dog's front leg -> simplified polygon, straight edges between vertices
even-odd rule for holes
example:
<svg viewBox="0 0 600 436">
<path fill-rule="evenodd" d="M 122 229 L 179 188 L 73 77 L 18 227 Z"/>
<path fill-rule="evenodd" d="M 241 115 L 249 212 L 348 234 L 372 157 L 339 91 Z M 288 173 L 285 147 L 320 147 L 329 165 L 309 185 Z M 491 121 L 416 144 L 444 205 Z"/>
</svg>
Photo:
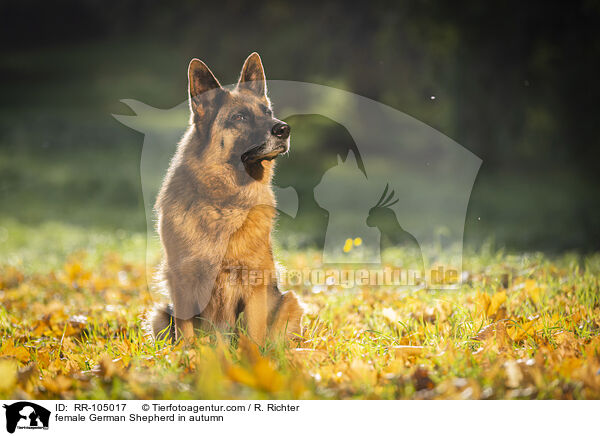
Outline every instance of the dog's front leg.
<svg viewBox="0 0 600 436">
<path fill-rule="evenodd" d="M 246 302 L 245 314 L 248 336 L 259 345 L 264 345 L 267 329 L 267 320 L 268 316 L 267 303 L 267 291 L 266 286 L 260 286 L 255 288 Z"/>
<path fill-rule="evenodd" d="M 194 277 L 194 265 L 190 263 L 179 265 L 179 268 L 171 270 L 167 274 L 167 278 L 171 297 L 173 302 L 176 340 L 183 338 L 186 343 L 190 343 L 194 338 L 194 316 L 198 315 L 197 304 L 197 293 L 193 291 L 200 288 L 197 277 Z"/>
<path fill-rule="evenodd" d="M 182 338 L 187 343 L 193 342 L 194 337 L 193 318 L 189 319 L 183 319 L 175 318 L 176 332 L 176 340 Z"/>
<path fill-rule="evenodd" d="M 290 291 L 280 294 L 278 290 L 275 295 L 277 301 L 272 303 L 272 310 L 269 337 L 274 340 L 278 340 L 286 337 L 292 340 L 297 341 L 301 339 L 302 329 L 301 322 L 303 310 L 294 292 Z"/>
</svg>

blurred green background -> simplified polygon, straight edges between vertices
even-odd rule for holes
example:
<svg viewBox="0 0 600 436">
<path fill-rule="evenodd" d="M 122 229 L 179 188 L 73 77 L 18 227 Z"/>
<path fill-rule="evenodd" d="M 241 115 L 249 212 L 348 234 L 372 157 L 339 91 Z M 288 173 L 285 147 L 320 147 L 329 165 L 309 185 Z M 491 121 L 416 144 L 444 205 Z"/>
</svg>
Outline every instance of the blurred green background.
<svg viewBox="0 0 600 436">
<path fill-rule="evenodd" d="M 423 121 L 461 144 L 484 160 L 473 190 L 466 222 L 465 244 L 476 248 L 487 242 L 511 251 L 594 251 L 600 247 L 600 203 L 598 199 L 600 148 L 597 132 L 600 95 L 600 1 L 506 3 L 403 1 L 350 5 L 269 2 L 194 2 L 65 0 L 57 2 L 3 1 L 0 7 L 0 201 L 0 251 L 3 261 L 17 251 L 29 249 L 55 256 L 57 252 L 67 252 L 90 235 L 133 235 L 146 231 L 139 167 L 143 136 L 117 122 L 110 114 L 133 114 L 118 100 L 132 98 L 158 108 L 169 109 L 186 99 L 186 68 L 191 57 L 203 58 L 223 83 L 235 82 L 244 58 L 252 51 L 260 52 L 269 79 L 294 80 L 334 86 L 384 103 Z M 310 129 L 312 142 L 324 140 L 330 129 Z"/>
</svg>

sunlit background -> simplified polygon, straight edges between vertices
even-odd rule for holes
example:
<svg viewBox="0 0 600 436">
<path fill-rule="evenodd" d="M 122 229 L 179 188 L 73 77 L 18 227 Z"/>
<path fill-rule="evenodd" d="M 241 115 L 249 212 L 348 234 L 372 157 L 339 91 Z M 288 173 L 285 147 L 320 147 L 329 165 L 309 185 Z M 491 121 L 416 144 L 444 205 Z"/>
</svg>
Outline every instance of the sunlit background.
<svg viewBox="0 0 600 436">
<path fill-rule="evenodd" d="M 1 0 L 0 13 L 0 398 L 65 400 L 72 399 L 406 399 L 449 398 L 472 399 L 600 399 L 600 206 L 599 202 L 600 2 L 592 0 L 563 2 L 401 1 L 346 2 L 342 7 L 320 2 L 146 1 L 61 0 L 57 1 Z M 275 184 L 281 188 L 293 186 L 299 197 L 298 217 L 282 214 L 274 238 L 274 257 L 290 273 L 279 289 L 295 292 L 304 305 L 303 333 L 293 345 L 269 343 L 260 348 L 244 335 L 244 314 L 234 330 L 198 332 L 196 344 L 153 342 L 144 334 L 144 321 L 153 305 L 167 299 L 146 290 L 160 257 L 158 240 L 147 237 L 147 184 L 157 187 L 165 170 L 143 163 L 149 147 L 145 135 L 113 117 L 140 114 L 136 103 L 164 116 L 149 119 L 156 138 L 169 138 L 173 147 L 186 112 L 169 111 L 187 99 L 187 66 L 193 56 L 205 61 L 224 85 L 236 82 L 243 60 L 253 51 L 261 53 L 268 79 L 325 85 L 339 94 L 363 96 L 405 114 L 433 137 L 455 142 L 481 159 L 466 215 L 460 275 L 460 290 L 345 281 L 346 272 L 360 264 L 342 265 L 340 284 L 321 273 L 322 283 L 311 276 L 332 266 L 319 257 L 328 223 L 358 216 L 321 200 L 322 179 L 338 173 L 346 189 L 333 190 L 327 199 L 338 201 L 357 198 L 369 234 L 336 234 L 338 255 L 357 259 L 380 234 L 381 266 L 421 270 L 420 259 L 430 249 L 406 229 L 447 218 L 453 207 L 440 207 L 439 215 L 400 208 L 414 191 L 406 188 L 418 178 L 423 193 L 447 202 L 460 180 L 468 180 L 467 170 L 443 182 L 445 159 L 432 175 L 422 165 L 424 137 L 378 129 L 359 141 L 348 132 L 375 112 L 362 111 L 359 123 L 335 124 L 325 107 L 347 107 L 345 99 L 322 99 L 328 104 L 286 118 L 292 127 L 292 153 L 279 159 Z M 387 136 L 402 137 L 411 159 L 391 159 L 384 146 L 375 158 L 364 150 L 372 136 L 387 146 Z M 375 188 L 362 190 L 359 151 Z M 450 236 L 441 229 L 431 229 L 441 247 Z M 400 200 L 389 214 L 394 198 L 383 195 L 387 183 Z M 463 226 L 452 223 L 461 245 Z M 580 422 L 563 412 L 571 427 Z M 388 183 L 385 169 L 398 177 Z M 439 267 L 455 266 L 441 258 Z M 454 213 L 465 204 L 453 201 Z"/>
<path fill-rule="evenodd" d="M 0 81 L 0 258 L 49 264 L 84 244 L 112 244 L 115 238 L 135 244 L 137 234 L 142 240 L 146 226 L 139 172 L 143 135 L 120 124 L 110 114 L 133 114 L 120 100 L 135 99 L 157 108 L 170 109 L 186 99 L 186 68 L 191 57 L 203 58 L 223 83 L 235 82 L 243 59 L 254 50 L 261 54 L 268 78 L 325 84 L 377 100 L 420 120 L 458 142 L 483 160 L 472 194 L 466 220 L 465 245 L 476 249 L 486 244 L 516 252 L 594 251 L 600 247 L 600 208 L 598 197 L 600 147 L 597 130 L 599 116 L 600 86 L 597 76 L 600 66 L 600 3 L 586 0 L 565 5 L 540 2 L 492 5 L 475 1 L 444 5 L 427 1 L 313 6 L 280 2 L 136 2 L 64 1 L 60 2 L 8 1 L 0 5 Z M 310 119 L 291 119 L 295 163 L 286 165 L 285 179 L 304 181 L 295 187 L 310 193 L 321 165 L 330 165 L 328 158 L 315 165 L 310 152 L 324 143 L 339 144 L 347 140 L 344 129 L 318 117 Z M 319 243 L 310 233 L 311 223 L 283 224 L 280 234 L 301 236 L 292 240 L 301 248 Z"/>
</svg>

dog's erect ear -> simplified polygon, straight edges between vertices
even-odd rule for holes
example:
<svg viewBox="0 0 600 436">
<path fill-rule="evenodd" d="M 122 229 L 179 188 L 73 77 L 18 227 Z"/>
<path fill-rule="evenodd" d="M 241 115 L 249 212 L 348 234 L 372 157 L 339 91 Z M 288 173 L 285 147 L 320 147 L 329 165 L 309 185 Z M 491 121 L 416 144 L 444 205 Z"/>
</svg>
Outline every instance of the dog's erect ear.
<svg viewBox="0 0 600 436">
<path fill-rule="evenodd" d="M 263 96 L 266 95 L 266 89 L 265 74 L 259 54 L 254 51 L 246 60 L 243 66 L 238 85 L 241 88 L 245 88 L 250 90 L 259 96 Z"/>
<path fill-rule="evenodd" d="M 205 98 L 212 96 L 216 93 L 214 89 L 222 89 L 220 84 L 206 64 L 199 59 L 193 58 L 190 63 L 188 70 L 190 103 L 192 110 L 200 116 L 204 116 L 206 110 L 206 106 L 212 98 Z"/>
</svg>

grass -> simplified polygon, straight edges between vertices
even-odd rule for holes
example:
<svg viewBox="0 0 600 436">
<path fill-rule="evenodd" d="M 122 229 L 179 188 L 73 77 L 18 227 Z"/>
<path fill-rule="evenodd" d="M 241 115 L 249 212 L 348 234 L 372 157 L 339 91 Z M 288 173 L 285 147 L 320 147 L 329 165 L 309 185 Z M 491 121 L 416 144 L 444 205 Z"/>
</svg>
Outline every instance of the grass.
<svg viewBox="0 0 600 436">
<path fill-rule="evenodd" d="M 111 114 L 132 114 L 119 100 L 131 97 L 160 108 L 170 108 L 185 99 L 185 77 L 180 70 L 194 53 L 144 42 L 136 44 L 78 44 L 41 53 L 14 52 L 0 63 L 17 78 L 45 61 L 45 82 L 21 81 L 6 89 L 0 116 L 0 300 L 0 397 L 25 398 L 600 398 L 598 254 L 547 256 L 536 254 L 513 255 L 487 248 L 465 256 L 466 282 L 461 290 L 441 292 L 384 287 L 293 286 L 306 305 L 305 336 L 297 349 L 272 345 L 260 350 L 243 337 L 236 339 L 205 336 L 193 347 L 148 342 L 142 333 L 141 319 L 158 298 L 147 290 L 145 218 L 140 186 L 140 158 L 143 136 L 114 121 Z M 519 250 L 535 247 L 555 252 L 575 247 L 596 250 L 598 210 L 589 204 L 595 189 L 579 173 L 536 172 L 494 173 L 484 165 L 475 184 L 465 224 L 465 242 L 476 247 L 493 233 L 498 243 Z M 315 263 L 306 237 L 314 223 L 306 221 L 276 234 L 284 246 L 276 257 L 291 270 Z M 287 168 L 289 179 L 307 183 L 306 166 L 302 162 Z M 319 137 L 296 135 L 296 154 Z M 150 267 L 159 260 L 155 244 L 150 245 Z M 150 71 L 140 59 L 156 59 Z M 383 256 L 391 261 L 400 253 Z"/>
<path fill-rule="evenodd" d="M 152 345 L 142 334 L 141 319 L 157 298 L 146 290 L 146 220 L 140 186 L 140 159 L 143 137 L 115 121 L 111 114 L 134 114 L 118 101 L 129 97 L 159 108 L 172 108 L 185 98 L 186 75 L 181 73 L 198 48 L 143 38 L 139 41 L 108 41 L 9 53 L 0 60 L 1 67 L 14 79 L 4 91 L 0 114 L 0 368 L 0 397 L 23 398 L 600 398 L 599 351 L 599 254 L 547 256 L 536 254 L 513 255 L 489 248 L 465 255 L 466 282 L 461 290 L 444 292 L 370 287 L 293 287 L 306 304 L 305 337 L 298 350 L 272 345 L 260 351 L 245 339 L 202 337 L 193 348 L 167 344 Z M 597 250 L 599 210 L 590 200 L 597 193 L 593 183 L 567 165 L 564 173 L 546 169 L 543 159 L 538 167 L 506 171 L 484 163 L 474 187 L 465 224 L 465 243 L 477 247 L 493 234 L 498 244 L 517 250 L 541 249 L 556 252 L 570 249 Z M 280 230 L 277 237 L 290 248 L 279 250 L 278 259 L 290 269 L 314 263 L 306 238 L 313 225 L 310 221 L 297 223 L 290 241 L 282 241 L 289 229 Z M 321 138 L 311 127 L 303 141 L 295 125 L 295 153 Z M 289 179 L 306 182 L 306 164 L 288 165 Z M 24 80 L 42 63 L 46 67 L 42 80 Z M 222 58 L 221 71 L 237 72 L 239 59 L 229 66 Z M 149 257 L 151 265 L 159 260 L 154 244 Z M 272 77 L 290 77 L 284 70 Z"/>
<path fill-rule="evenodd" d="M 141 320 L 158 297 L 147 291 L 145 263 L 145 236 L 136 233 L 92 231 L 56 224 L 29 227 L 5 220 L 13 244 L 0 256 L 0 398 L 190 398 L 358 398 L 367 399 L 478 398 L 600 398 L 600 255 L 562 255 L 553 259 L 540 254 L 515 255 L 488 249 L 466 255 L 464 287 L 457 291 L 436 291 L 382 287 L 313 287 L 302 285 L 292 287 L 305 303 L 304 336 L 297 347 L 270 344 L 260 349 L 244 336 L 237 338 L 211 334 L 199 337 L 193 346 L 149 342 L 144 336 Z M 290 269 L 312 264 L 314 252 L 280 250 L 278 259 Z"/>
</svg>

